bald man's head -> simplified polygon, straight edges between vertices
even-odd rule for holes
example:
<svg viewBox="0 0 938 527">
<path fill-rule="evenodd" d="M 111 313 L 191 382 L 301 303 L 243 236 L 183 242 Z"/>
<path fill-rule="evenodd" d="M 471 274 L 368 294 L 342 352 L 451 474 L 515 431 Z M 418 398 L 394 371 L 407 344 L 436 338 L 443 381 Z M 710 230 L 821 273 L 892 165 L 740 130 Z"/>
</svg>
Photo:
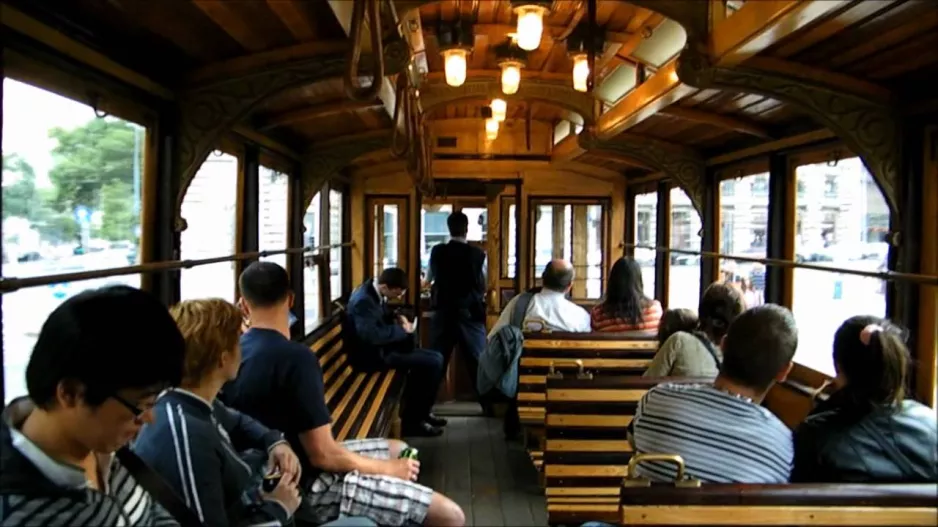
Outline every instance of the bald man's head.
<svg viewBox="0 0 938 527">
<path fill-rule="evenodd" d="M 565 293 L 570 287 L 574 278 L 574 270 L 572 265 L 567 261 L 560 259 L 555 259 L 548 263 L 542 275 L 543 287 L 553 291 Z"/>
</svg>

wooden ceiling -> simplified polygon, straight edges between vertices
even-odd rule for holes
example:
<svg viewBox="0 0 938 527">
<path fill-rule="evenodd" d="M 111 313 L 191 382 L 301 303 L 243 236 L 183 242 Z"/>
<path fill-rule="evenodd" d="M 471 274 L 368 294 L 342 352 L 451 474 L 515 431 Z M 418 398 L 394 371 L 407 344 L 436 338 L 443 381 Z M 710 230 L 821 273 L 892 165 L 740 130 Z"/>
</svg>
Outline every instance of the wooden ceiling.
<svg viewBox="0 0 938 527">
<path fill-rule="evenodd" d="M 182 89 L 199 74 L 232 60 L 255 56 L 259 65 L 271 54 L 338 51 L 347 46 L 345 0 L 2 0 L 169 88 Z M 905 103 L 934 97 L 934 79 L 938 77 L 938 3 L 931 0 L 851 0 L 770 46 L 752 60 L 775 70 L 831 79 L 841 84 L 886 92 Z M 789 105 L 766 97 L 715 90 L 694 90 L 631 127 L 628 131 L 692 147 L 712 155 L 769 141 L 816 125 Z M 341 79 L 332 79 L 287 90 L 263 103 L 247 124 L 299 151 L 338 137 L 392 127 L 387 105 L 378 100 L 352 103 L 344 95 Z M 604 82 L 619 82 L 641 66 L 650 77 L 678 51 L 649 41 L 668 33 L 675 22 L 648 8 L 617 0 L 598 0 L 597 22 L 606 32 L 607 48 L 597 60 L 597 92 L 606 110 L 624 104 L 631 92 L 619 95 L 604 89 Z M 474 48 L 468 64 L 469 78 L 488 78 L 497 83 L 498 70 L 493 47 L 507 40 L 516 23 L 508 0 L 444 0 L 423 5 L 413 15 L 420 23 L 424 52 L 415 59 L 426 65 L 426 83 L 443 83 L 443 66 L 436 35 L 437 25 L 459 19 L 474 21 Z M 530 53 L 523 78 L 569 80 L 572 64 L 566 52 L 565 38 L 586 16 L 585 0 L 554 0 L 539 49 Z M 521 100 L 509 103 L 509 120 L 537 120 L 552 126 L 561 120 L 575 120 L 569 111 L 548 103 Z M 475 119 L 489 100 L 477 99 L 443 105 L 428 113 L 432 121 Z M 578 161 L 632 174 L 643 169 L 626 160 L 589 153 Z M 737 0 L 728 3 L 728 14 L 739 10 L 743 3 Z"/>
</svg>

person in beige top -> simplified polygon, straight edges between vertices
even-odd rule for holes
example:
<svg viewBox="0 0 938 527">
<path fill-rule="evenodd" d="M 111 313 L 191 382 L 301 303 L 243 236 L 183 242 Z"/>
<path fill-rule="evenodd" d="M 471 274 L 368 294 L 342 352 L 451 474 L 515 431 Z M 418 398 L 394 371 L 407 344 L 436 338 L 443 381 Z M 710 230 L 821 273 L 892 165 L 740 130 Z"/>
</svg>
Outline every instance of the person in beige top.
<svg viewBox="0 0 938 527">
<path fill-rule="evenodd" d="M 698 308 L 698 327 L 692 331 L 678 331 L 662 343 L 644 377 L 678 376 L 715 378 L 719 372 L 722 361 L 721 343 L 731 322 L 746 308 L 744 299 L 740 291 L 734 286 L 724 283 L 714 283 L 709 286 L 702 295 Z"/>
</svg>

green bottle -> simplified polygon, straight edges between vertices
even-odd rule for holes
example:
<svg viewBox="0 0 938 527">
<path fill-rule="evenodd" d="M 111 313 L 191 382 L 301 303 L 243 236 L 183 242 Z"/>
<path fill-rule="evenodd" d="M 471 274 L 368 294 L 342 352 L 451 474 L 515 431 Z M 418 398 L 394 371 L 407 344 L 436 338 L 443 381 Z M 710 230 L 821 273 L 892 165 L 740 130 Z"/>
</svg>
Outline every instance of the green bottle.
<svg viewBox="0 0 938 527">
<path fill-rule="evenodd" d="M 406 459 L 412 459 L 417 460 L 419 451 L 415 448 L 412 447 L 408 447 L 403 449 L 400 453 L 399 458 Z"/>
</svg>

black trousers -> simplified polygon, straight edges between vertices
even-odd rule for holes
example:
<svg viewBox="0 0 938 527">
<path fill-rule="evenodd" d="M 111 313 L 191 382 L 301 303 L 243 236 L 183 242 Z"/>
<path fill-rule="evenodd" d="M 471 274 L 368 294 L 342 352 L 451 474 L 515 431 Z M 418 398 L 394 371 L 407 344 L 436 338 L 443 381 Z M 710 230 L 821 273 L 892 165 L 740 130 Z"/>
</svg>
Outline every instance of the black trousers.
<svg viewBox="0 0 938 527">
<path fill-rule="evenodd" d="M 430 321 L 430 348 L 440 353 L 444 357 L 443 372 L 447 371 L 453 350 L 458 344 L 464 355 L 475 390 L 478 394 L 477 383 L 478 360 L 486 346 L 486 331 L 484 322 L 472 320 L 467 313 L 458 311 L 452 312 L 436 311 Z"/>
<path fill-rule="evenodd" d="M 435 402 L 444 371 L 444 358 L 439 352 L 415 347 L 413 340 L 409 339 L 405 342 L 386 349 L 383 355 L 385 365 L 391 368 L 399 368 L 408 370 L 401 418 L 404 423 L 418 423 L 426 419 L 429 415 Z"/>
</svg>

